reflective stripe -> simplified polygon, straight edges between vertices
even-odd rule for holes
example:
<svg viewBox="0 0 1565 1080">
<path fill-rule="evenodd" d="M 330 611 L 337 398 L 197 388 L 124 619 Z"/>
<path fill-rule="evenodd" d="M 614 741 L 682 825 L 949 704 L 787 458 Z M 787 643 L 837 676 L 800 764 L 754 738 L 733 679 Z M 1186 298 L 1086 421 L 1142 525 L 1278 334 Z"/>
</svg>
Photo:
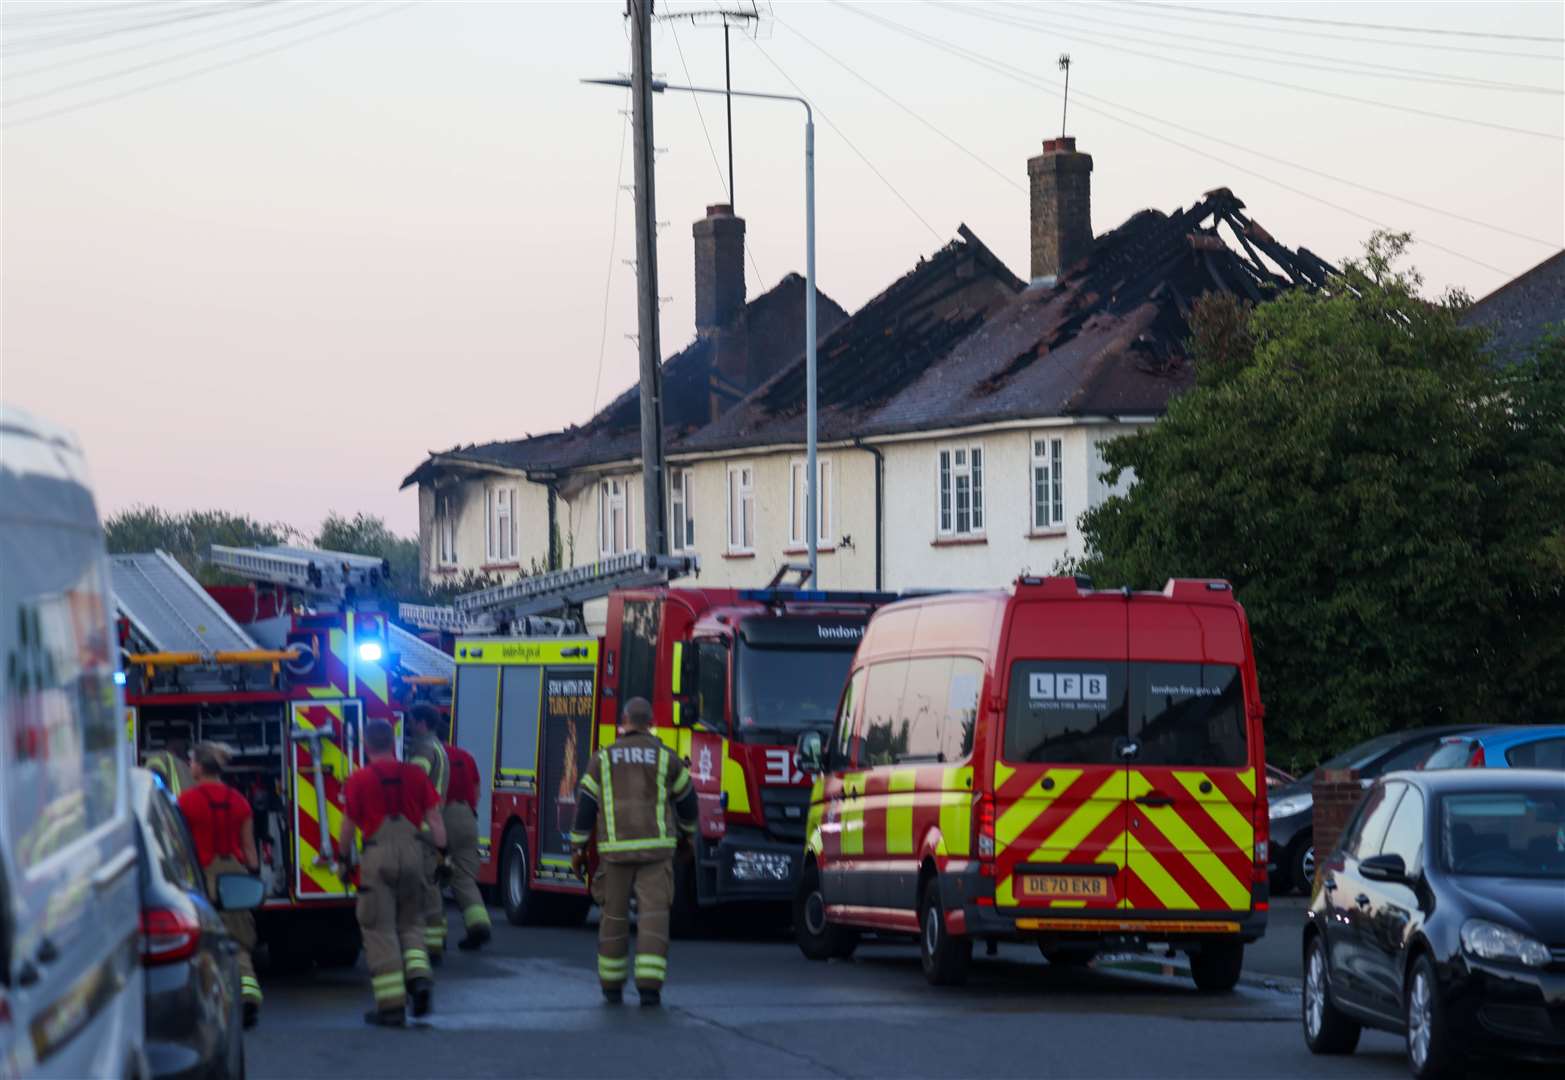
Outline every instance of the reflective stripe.
<svg viewBox="0 0 1565 1080">
<path fill-rule="evenodd" d="M 405 983 L 401 972 L 394 972 L 372 977 L 372 992 L 377 1003 L 389 1003 L 393 1004 L 401 1002 L 405 996 Z"/>
<path fill-rule="evenodd" d="M 658 829 L 658 838 L 662 840 L 668 838 L 667 823 L 668 812 L 667 803 L 667 770 L 664 763 L 672 756 L 666 748 L 660 745 L 656 773 L 656 789 L 654 811 Z"/>
<path fill-rule="evenodd" d="M 599 955 L 597 959 L 599 977 L 601 982 L 611 984 L 623 982 L 628 970 L 628 962 L 626 957 L 612 958 Z"/>
<path fill-rule="evenodd" d="M 680 833 L 687 836 L 695 834 L 697 830 L 697 824 L 694 822 L 687 822 L 680 819 L 678 826 Z"/>
<path fill-rule="evenodd" d="M 569 834 L 569 839 L 573 845 L 585 845 L 590 841 L 591 837 L 589 833 L 574 831 Z"/>
<path fill-rule="evenodd" d="M 410 948 L 403 951 L 404 967 L 409 977 L 419 977 L 428 976 L 431 971 L 428 955 L 424 949 Z M 400 985 L 401 974 L 395 975 Z"/>
<path fill-rule="evenodd" d="M 612 769 L 608 749 L 604 748 L 599 754 L 600 773 L 602 784 L 603 799 L 601 801 L 604 817 L 604 837 L 607 842 L 614 843 L 617 834 L 615 816 L 615 802 L 612 781 Z"/>
<path fill-rule="evenodd" d="M 248 1001 L 258 1004 L 262 1002 L 263 996 L 257 979 L 251 976 L 241 976 L 241 985 L 243 997 Z"/>
<path fill-rule="evenodd" d="M 676 799 L 681 798 L 692 785 L 692 780 L 688 769 L 679 763 L 673 788 L 673 794 Z"/>
<path fill-rule="evenodd" d="M 433 951 L 438 951 L 443 944 L 445 933 L 445 927 L 426 926 L 424 936 L 426 948 L 434 947 Z"/>
<path fill-rule="evenodd" d="M 490 921 L 486 907 L 482 904 L 475 904 L 464 908 L 462 914 L 465 926 L 470 928 L 476 926 L 490 926 Z"/>
<path fill-rule="evenodd" d="M 673 838 L 650 838 L 652 839 L 605 842 L 599 843 L 599 850 L 603 852 L 616 852 L 663 849 L 672 850 L 678 842 Z"/>
<path fill-rule="evenodd" d="M 653 977 L 661 980 L 666 976 L 667 964 L 666 958 L 658 956 L 638 953 L 635 959 L 635 974 L 638 979 L 645 977 Z"/>
<path fill-rule="evenodd" d="M 600 788 L 598 782 L 590 775 L 586 775 L 581 780 L 580 785 L 583 790 L 589 793 L 597 800 L 600 795 Z"/>
</svg>

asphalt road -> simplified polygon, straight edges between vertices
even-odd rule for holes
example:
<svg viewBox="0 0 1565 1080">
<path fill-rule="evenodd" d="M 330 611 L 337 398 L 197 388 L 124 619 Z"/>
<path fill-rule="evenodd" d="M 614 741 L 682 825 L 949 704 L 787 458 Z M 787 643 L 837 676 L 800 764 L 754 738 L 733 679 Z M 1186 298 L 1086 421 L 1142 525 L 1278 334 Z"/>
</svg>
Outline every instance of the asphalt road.
<svg viewBox="0 0 1565 1080">
<path fill-rule="evenodd" d="M 267 1000 L 261 1024 L 246 1040 L 252 1077 L 671 1077 L 1193 1077 L 1406 1077 L 1401 1039 L 1369 1032 L 1353 1057 L 1330 1060 L 1311 1057 L 1301 1040 L 1297 982 L 1257 969 L 1232 995 L 1204 996 L 1177 969 L 1155 961 L 1097 963 L 1088 970 L 1050 969 L 1033 948 L 1006 945 L 994 959 L 978 954 L 968 986 L 941 990 L 926 985 L 912 944 L 866 944 L 850 962 L 806 962 L 785 932 L 730 934 L 674 944 L 663 1008 L 603 1005 L 597 990 L 593 929 L 512 928 L 500 921 L 493 944 L 480 955 L 453 953 L 438 971 L 434 1013 L 401 1031 L 369 1028 L 361 1021 L 370 997 L 364 969 L 265 981 Z M 1288 945 L 1279 931 L 1275 944 L 1254 953 L 1259 967 L 1280 966 Z"/>
</svg>

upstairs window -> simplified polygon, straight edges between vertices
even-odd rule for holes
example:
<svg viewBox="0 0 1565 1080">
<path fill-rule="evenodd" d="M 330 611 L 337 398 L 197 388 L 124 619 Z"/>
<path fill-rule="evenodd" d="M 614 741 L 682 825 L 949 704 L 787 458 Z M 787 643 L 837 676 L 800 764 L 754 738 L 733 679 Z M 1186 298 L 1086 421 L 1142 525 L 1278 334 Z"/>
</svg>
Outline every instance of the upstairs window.
<svg viewBox="0 0 1565 1080">
<path fill-rule="evenodd" d="M 732 553 L 748 554 L 754 551 L 754 467 L 747 465 L 733 465 L 728 467 L 727 477 L 728 487 L 728 550 Z"/>
<path fill-rule="evenodd" d="M 1062 483 L 1062 440 L 1058 438 L 1034 437 L 1032 441 L 1032 530 L 1039 531 L 1063 528 L 1065 524 Z"/>
<path fill-rule="evenodd" d="M 683 552 L 693 550 L 695 545 L 692 500 L 692 469 L 670 469 L 670 551 Z"/>
<path fill-rule="evenodd" d="M 517 560 L 517 542 L 515 512 L 516 498 L 516 487 L 491 486 L 486 488 L 487 528 L 486 556 L 489 563 L 509 563 Z"/>
<path fill-rule="evenodd" d="M 632 542 L 630 481 L 623 476 L 603 479 L 599 485 L 599 521 L 600 555 L 607 556 L 620 554 L 631 550 Z"/>
<path fill-rule="evenodd" d="M 457 563 L 456 544 L 456 535 L 457 525 L 454 501 L 449 493 L 435 497 L 435 553 L 437 566 L 453 566 Z"/>
<path fill-rule="evenodd" d="M 937 501 L 937 534 L 954 538 L 982 536 L 985 528 L 983 484 L 984 480 L 984 453 L 982 445 L 944 446 L 938 452 Z"/>
<path fill-rule="evenodd" d="M 790 546 L 797 548 L 806 546 L 808 493 L 806 489 L 807 463 L 806 459 L 796 459 L 790 463 Z M 818 475 L 817 500 L 817 545 L 830 545 L 832 534 L 832 464 L 829 459 L 817 458 Z"/>
</svg>

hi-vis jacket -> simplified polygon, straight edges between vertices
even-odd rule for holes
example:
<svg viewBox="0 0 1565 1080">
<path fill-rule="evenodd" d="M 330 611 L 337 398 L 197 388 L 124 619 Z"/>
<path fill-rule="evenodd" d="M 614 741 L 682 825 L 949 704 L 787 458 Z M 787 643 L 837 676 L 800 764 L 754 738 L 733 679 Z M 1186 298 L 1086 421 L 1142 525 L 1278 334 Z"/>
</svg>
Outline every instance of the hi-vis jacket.
<svg viewBox="0 0 1565 1080">
<path fill-rule="evenodd" d="M 595 754 L 578 788 L 576 816 L 570 838 L 574 845 L 585 845 L 596 833 L 598 852 L 603 860 L 613 862 L 654 861 L 671 856 L 679 835 L 692 835 L 697 829 L 698 803 L 689 771 L 676 755 L 651 733 L 627 734 Z"/>
</svg>

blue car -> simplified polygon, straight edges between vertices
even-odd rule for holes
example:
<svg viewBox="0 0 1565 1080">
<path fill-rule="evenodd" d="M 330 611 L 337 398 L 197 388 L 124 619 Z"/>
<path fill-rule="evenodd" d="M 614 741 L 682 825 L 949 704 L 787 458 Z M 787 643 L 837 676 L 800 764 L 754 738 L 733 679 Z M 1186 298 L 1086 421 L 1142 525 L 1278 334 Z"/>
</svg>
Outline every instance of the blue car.
<svg viewBox="0 0 1565 1080">
<path fill-rule="evenodd" d="M 1524 768 L 1565 769 L 1565 724 L 1499 727 L 1446 736 L 1419 768 L 1425 770 L 1456 768 Z"/>
</svg>

